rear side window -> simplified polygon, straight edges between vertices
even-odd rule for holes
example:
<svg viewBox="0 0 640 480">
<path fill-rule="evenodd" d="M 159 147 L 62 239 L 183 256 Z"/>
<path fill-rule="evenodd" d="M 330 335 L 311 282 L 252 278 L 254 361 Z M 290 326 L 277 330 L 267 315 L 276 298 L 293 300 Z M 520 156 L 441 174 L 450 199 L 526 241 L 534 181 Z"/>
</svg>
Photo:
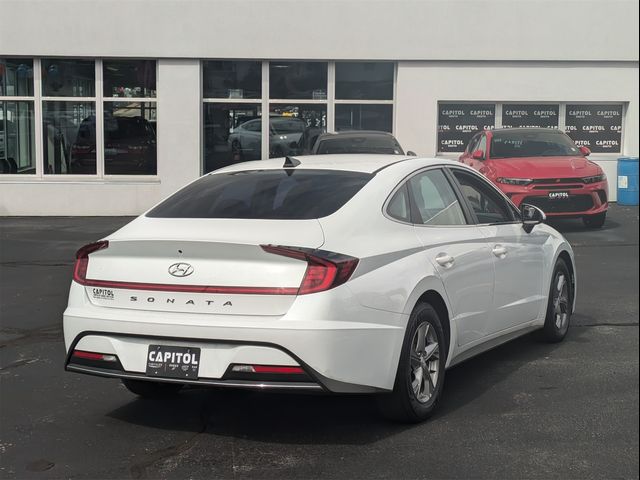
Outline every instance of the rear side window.
<svg viewBox="0 0 640 480">
<path fill-rule="evenodd" d="M 388 215 L 398 220 L 409 223 L 411 221 L 409 197 L 406 182 L 394 195 L 388 205 L 387 210 Z"/>
<path fill-rule="evenodd" d="M 335 212 L 353 197 L 374 175 L 358 172 L 323 170 L 283 170 L 260 170 L 224 173 L 208 175 L 187 186 L 151 210 L 146 216 L 160 218 L 224 218 L 247 219 L 311 219 L 325 217 Z"/>
</svg>

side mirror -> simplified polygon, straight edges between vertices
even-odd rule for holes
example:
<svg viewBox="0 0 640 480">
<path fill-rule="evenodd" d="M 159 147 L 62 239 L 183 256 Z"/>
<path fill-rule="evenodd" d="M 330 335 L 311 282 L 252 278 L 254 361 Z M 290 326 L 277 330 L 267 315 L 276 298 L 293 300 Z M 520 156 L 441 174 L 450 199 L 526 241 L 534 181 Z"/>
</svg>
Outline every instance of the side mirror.
<svg viewBox="0 0 640 480">
<path fill-rule="evenodd" d="M 408 156 L 417 156 L 417 154 L 415 152 L 411 151 L 407 151 L 406 154 Z"/>
<path fill-rule="evenodd" d="M 472 153 L 472 157 L 473 159 L 483 161 L 485 158 L 484 152 L 481 150 L 476 150 Z"/>
<path fill-rule="evenodd" d="M 527 204 L 521 204 L 521 213 L 523 228 L 527 233 L 531 232 L 535 226 L 545 221 L 546 217 L 545 213 L 539 208 L 535 206 Z"/>
<path fill-rule="evenodd" d="M 579 149 L 582 155 L 586 156 L 585 157 L 590 155 L 591 153 L 590 149 L 588 147 L 584 146 L 580 146 Z"/>
</svg>

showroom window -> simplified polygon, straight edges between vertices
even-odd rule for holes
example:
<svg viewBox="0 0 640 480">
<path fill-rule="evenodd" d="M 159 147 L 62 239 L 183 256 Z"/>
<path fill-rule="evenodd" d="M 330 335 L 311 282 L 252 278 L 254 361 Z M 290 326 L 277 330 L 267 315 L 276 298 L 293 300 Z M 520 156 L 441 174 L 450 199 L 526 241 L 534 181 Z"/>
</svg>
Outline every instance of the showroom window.
<svg viewBox="0 0 640 480">
<path fill-rule="evenodd" d="M 390 62 L 335 62 L 335 130 L 377 130 L 389 132 L 393 132 L 393 109 L 395 64 Z"/>
<path fill-rule="evenodd" d="M 268 154 L 269 158 L 308 153 L 319 135 L 327 130 L 329 67 L 328 62 L 269 62 L 269 99 Z"/>
<path fill-rule="evenodd" d="M 620 153 L 622 148 L 623 110 L 623 105 L 619 104 L 567 104 L 565 108 L 565 120 L 564 129 L 578 146 L 585 146 L 595 153 Z"/>
<path fill-rule="evenodd" d="M 438 107 L 438 129 L 437 140 L 439 153 L 462 153 L 472 136 L 478 131 L 495 128 L 533 127 L 550 128 L 557 128 L 566 132 L 578 146 L 586 146 L 594 153 L 605 153 L 617 154 L 621 152 L 623 127 L 624 105 L 619 103 L 528 103 L 524 102 L 486 103 L 456 102 L 439 102 Z"/>
<path fill-rule="evenodd" d="M 262 61 L 204 61 L 203 66 L 203 152 L 204 156 L 203 171 L 207 172 L 243 161 L 257 160 L 262 158 L 262 113 L 263 107 L 262 96 Z"/>
<path fill-rule="evenodd" d="M 22 173 L 51 179 L 80 174 L 88 179 L 115 175 L 156 175 L 156 60 L 100 60 L 64 58 L 24 59 L 0 59 L 0 173 Z"/>
<path fill-rule="evenodd" d="M 489 103 L 440 103 L 438 107 L 438 150 L 440 153 L 459 152 L 463 152 L 470 139 L 479 131 L 495 128 L 495 104 Z"/>
<path fill-rule="evenodd" d="M 157 171 L 156 126 L 157 117 L 156 98 L 156 62 L 151 60 L 104 60 L 102 67 L 103 101 L 103 135 L 104 175 L 155 175 Z"/>
<path fill-rule="evenodd" d="M 393 131 L 395 64 L 390 62 L 247 61 L 211 60 L 202 62 L 203 81 L 204 153 L 203 170 L 206 172 L 242 161 L 310 153 L 319 134 L 328 131 L 363 129 Z M 262 122 L 262 112 L 268 112 L 268 122 Z"/>
<path fill-rule="evenodd" d="M 33 60 L 21 58 L 0 58 L 0 174 L 35 174 L 35 133 Z"/>
<path fill-rule="evenodd" d="M 156 62 L 152 60 L 100 60 L 61 58 L 39 59 L 15 59 L 0 59 L 0 173 L 22 173 L 52 179 L 72 175 L 88 176 L 88 179 L 122 175 L 156 175 Z"/>
</svg>

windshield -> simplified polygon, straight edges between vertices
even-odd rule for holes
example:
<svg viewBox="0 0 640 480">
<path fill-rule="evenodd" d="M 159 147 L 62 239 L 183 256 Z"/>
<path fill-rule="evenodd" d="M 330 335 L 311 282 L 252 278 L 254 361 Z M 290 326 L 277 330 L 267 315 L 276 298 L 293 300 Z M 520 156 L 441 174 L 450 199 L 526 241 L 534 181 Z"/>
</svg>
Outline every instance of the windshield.
<svg viewBox="0 0 640 480">
<path fill-rule="evenodd" d="M 320 170 L 283 170 L 259 170 L 213 174 L 205 176 L 184 188 L 151 210 L 146 216 L 165 218 L 224 218 L 247 219 L 313 219 L 327 216 L 335 212 L 353 197 L 373 176 L 372 174 L 346 171 Z"/>
<path fill-rule="evenodd" d="M 339 137 L 322 139 L 317 149 L 317 154 L 340 154 L 355 153 L 378 154 L 390 154 L 403 155 L 404 153 L 398 143 L 393 137 L 387 136 L 381 136 L 359 136 Z"/>
<path fill-rule="evenodd" d="M 534 131 L 530 132 L 516 131 L 494 131 L 492 137 L 490 147 L 490 155 L 491 159 L 510 158 L 533 157 L 564 156 L 571 156 L 580 155 L 580 151 L 568 136 L 558 131 L 551 130 L 549 131 Z"/>
</svg>

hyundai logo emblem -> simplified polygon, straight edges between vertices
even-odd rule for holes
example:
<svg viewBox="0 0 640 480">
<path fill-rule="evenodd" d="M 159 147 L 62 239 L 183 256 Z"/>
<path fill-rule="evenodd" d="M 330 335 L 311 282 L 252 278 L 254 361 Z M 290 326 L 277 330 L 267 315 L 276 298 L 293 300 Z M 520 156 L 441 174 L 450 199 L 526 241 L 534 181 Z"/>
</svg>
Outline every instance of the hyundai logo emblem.
<svg viewBox="0 0 640 480">
<path fill-rule="evenodd" d="M 173 264 L 169 267 L 168 271 L 172 276 L 179 277 L 185 277 L 190 275 L 194 272 L 194 268 L 188 263 L 179 262 Z"/>
</svg>

